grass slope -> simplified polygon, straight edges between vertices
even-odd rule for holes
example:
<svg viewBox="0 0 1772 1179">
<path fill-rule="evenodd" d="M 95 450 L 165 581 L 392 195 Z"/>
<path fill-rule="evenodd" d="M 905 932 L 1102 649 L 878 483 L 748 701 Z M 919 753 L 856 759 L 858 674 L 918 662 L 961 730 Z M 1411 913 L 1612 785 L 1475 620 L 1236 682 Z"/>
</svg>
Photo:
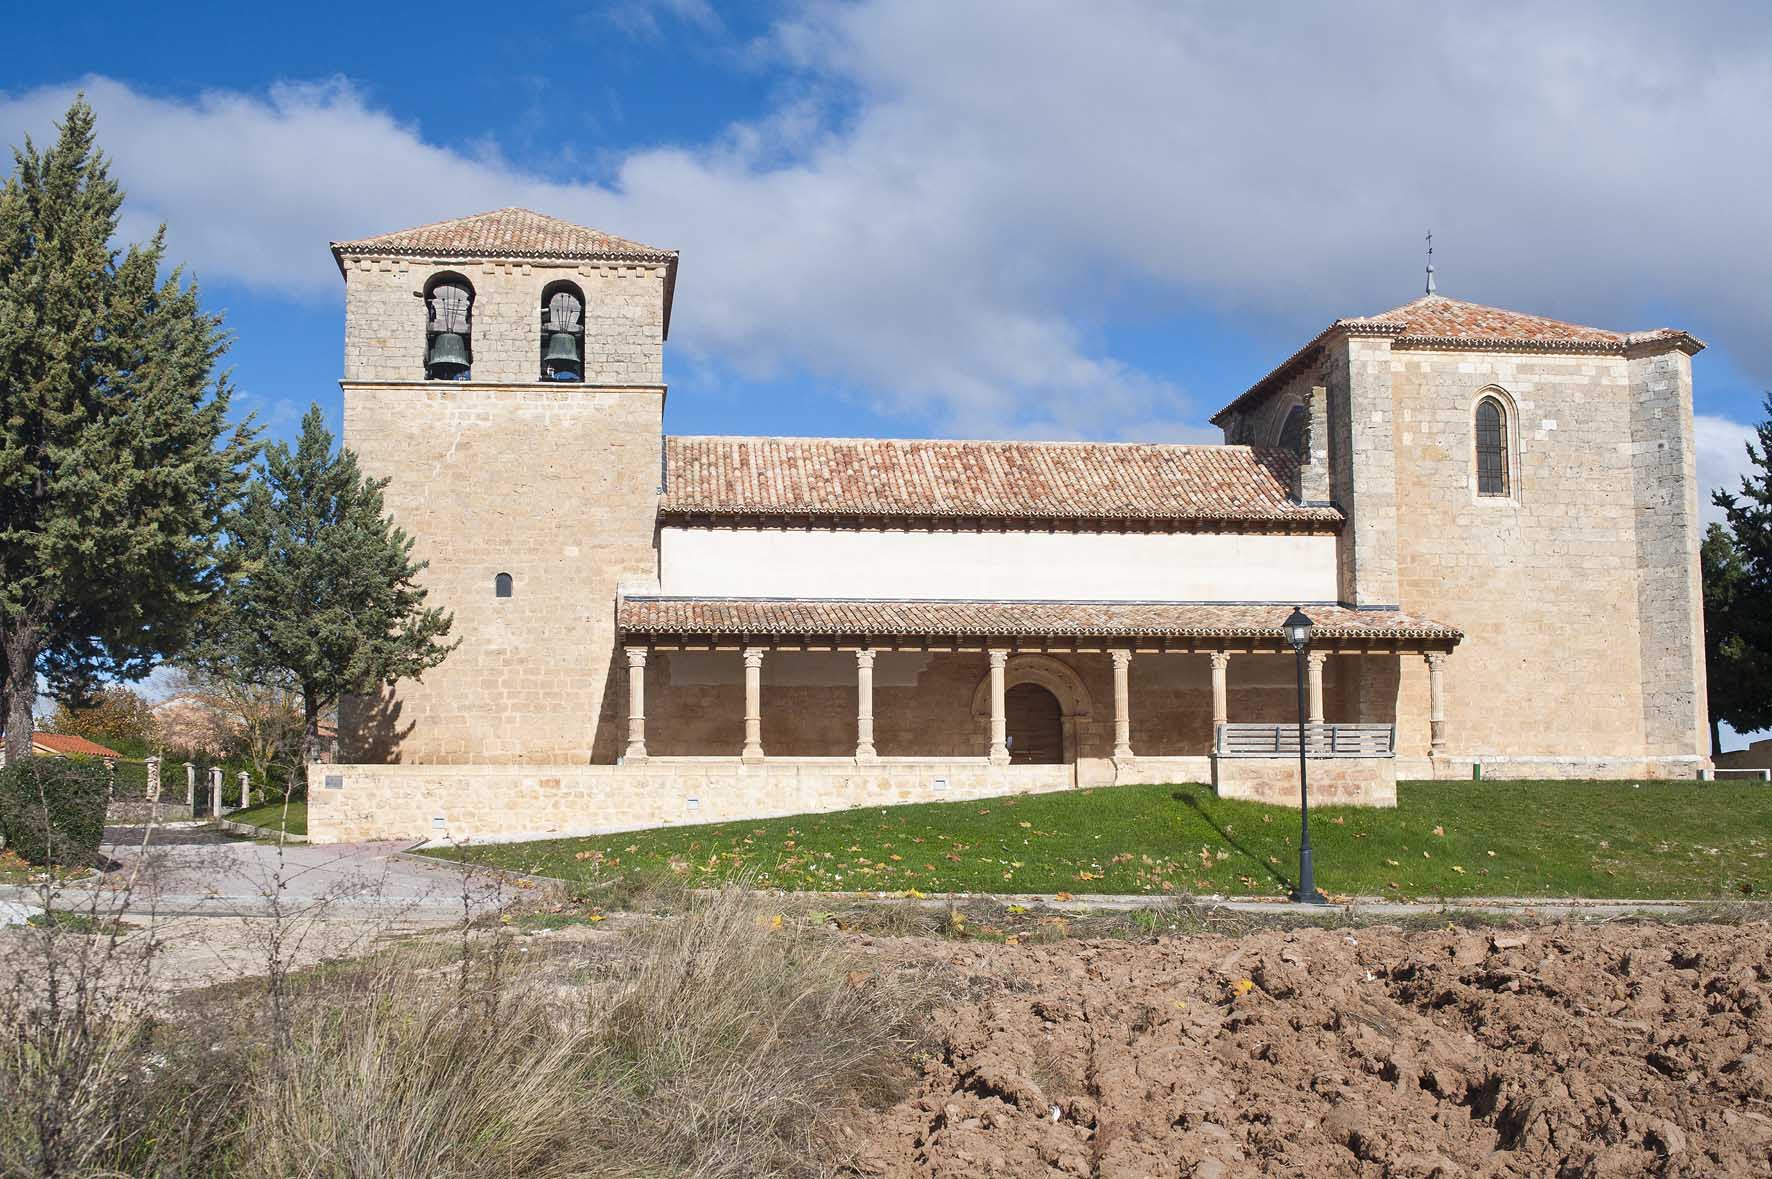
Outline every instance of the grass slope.
<svg viewBox="0 0 1772 1179">
<path fill-rule="evenodd" d="M 589 882 L 626 874 L 671 872 L 695 885 L 713 884 L 740 871 L 753 871 L 759 884 L 797 890 L 893 890 L 1151 894 L 1285 894 L 1294 882 L 1299 831 L 1297 809 L 1217 799 L 1205 785 L 1117 787 L 659 829 L 608 836 L 473 847 L 468 853 L 477 863 Z M 1317 883 L 1329 893 L 1423 898 L 1493 895 L 1695 899 L 1760 895 L 1772 889 L 1772 790 L 1762 784 L 1677 782 L 1457 782 L 1402 783 L 1396 810 L 1321 806 L 1312 813 Z"/>
<path fill-rule="evenodd" d="M 264 803 L 248 809 L 227 813 L 224 817 L 230 821 L 262 828 L 274 833 L 284 829 L 284 805 L 281 801 Z M 289 802 L 287 812 L 287 834 L 306 836 L 307 832 L 306 815 L 306 802 Z"/>
</svg>

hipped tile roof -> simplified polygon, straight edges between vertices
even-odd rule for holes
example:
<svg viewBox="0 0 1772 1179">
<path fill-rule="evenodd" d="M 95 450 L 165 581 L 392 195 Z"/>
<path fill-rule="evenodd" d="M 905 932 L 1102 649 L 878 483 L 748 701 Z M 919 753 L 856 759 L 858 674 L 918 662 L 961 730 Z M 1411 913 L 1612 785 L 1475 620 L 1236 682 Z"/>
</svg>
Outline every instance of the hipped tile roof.
<svg viewBox="0 0 1772 1179">
<path fill-rule="evenodd" d="M 1618 354 L 1640 345 L 1664 342 L 1680 345 L 1692 354 L 1704 348 L 1704 343 L 1682 330 L 1666 328 L 1635 332 L 1612 331 L 1435 295 L 1425 296 L 1376 315 L 1339 319 L 1211 418 L 1219 425 L 1233 409 L 1260 398 L 1273 384 L 1290 374 L 1336 332 L 1392 336 L 1392 348 L 1452 348 Z"/>
<path fill-rule="evenodd" d="M 1343 518 L 1334 508 L 1302 506 L 1289 498 L 1297 460 L 1289 451 L 1241 446 L 687 436 L 666 439 L 666 490 L 661 509 L 665 515 L 847 517 L 1000 518 L 1057 521 L 1149 521 L 1277 524 L 1333 529 Z"/>
<path fill-rule="evenodd" d="M 624 597 L 618 605 L 618 627 L 630 636 L 901 636 L 970 639 L 1083 636 L 1224 639 L 1284 639 L 1282 624 L 1292 605 L 1257 604 L 780 599 Z M 1367 611 L 1338 606 L 1308 606 L 1319 640 L 1417 641 L 1451 645 L 1463 636 L 1456 628 L 1393 611 Z"/>
<path fill-rule="evenodd" d="M 331 243 L 335 256 L 345 253 L 418 254 L 451 257 L 519 257 L 670 262 L 676 260 L 676 251 L 659 249 L 527 209 L 510 207 L 354 240 Z"/>
<path fill-rule="evenodd" d="M 63 756 L 76 755 L 118 759 L 122 757 L 119 752 L 80 736 L 42 732 L 33 732 L 32 737 L 32 747 L 48 753 Z"/>
</svg>

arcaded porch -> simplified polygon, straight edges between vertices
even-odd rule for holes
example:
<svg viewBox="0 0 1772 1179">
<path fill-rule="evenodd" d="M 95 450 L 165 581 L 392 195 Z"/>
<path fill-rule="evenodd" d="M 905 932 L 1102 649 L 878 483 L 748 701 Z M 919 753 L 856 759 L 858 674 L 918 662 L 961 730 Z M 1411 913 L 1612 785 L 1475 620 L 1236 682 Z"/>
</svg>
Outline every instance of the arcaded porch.
<svg viewBox="0 0 1772 1179">
<path fill-rule="evenodd" d="M 626 763 L 717 760 L 755 766 L 810 759 L 868 765 L 891 761 L 1027 767 L 1019 774 L 1071 785 L 1221 779 L 1220 764 L 1239 758 L 1230 779 L 1256 772 L 1262 731 L 1237 726 L 1271 726 L 1296 759 L 1296 662 L 1278 625 L 1291 607 L 1152 604 L 869 602 L 629 598 L 619 608 L 628 673 Z M 1433 745 L 1444 747 L 1444 660 L 1460 636 L 1450 628 L 1400 615 L 1314 605 L 1318 631 L 1306 664 L 1311 757 L 1391 752 L 1401 659 L 1425 658 L 1435 693 Z"/>
</svg>

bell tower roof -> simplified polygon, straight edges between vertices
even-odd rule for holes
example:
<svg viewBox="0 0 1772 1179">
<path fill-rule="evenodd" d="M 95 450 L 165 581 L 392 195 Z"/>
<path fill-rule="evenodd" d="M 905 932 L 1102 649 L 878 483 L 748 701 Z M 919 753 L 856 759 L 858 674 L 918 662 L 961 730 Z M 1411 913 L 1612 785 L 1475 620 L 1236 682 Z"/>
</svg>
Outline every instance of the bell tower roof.
<svg viewBox="0 0 1772 1179">
<path fill-rule="evenodd" d="M 666 268 L 664 284 L 664 332 L 668 336 L 678 259 L 678 251 L 650 246 L 527 209 L 508 207 L 358 239 L 332 242 L 329 246 L 342 275 L 345 271 L 345 255 L 412 256 L 444 260 L 516 259 L 521 260 L 607 262 L 662 265 Z"/>
<path fill-rule="evenodd" d="M 510 207 L 353 240 L 330 243 L 335 259 L 347 253 L 365 253 L 463 258 L 525 258 L 575 260 L 621 260 L 674 263 L 678 256 L 676 251 L 656 248 L 527 209 Z"/>
</svg>

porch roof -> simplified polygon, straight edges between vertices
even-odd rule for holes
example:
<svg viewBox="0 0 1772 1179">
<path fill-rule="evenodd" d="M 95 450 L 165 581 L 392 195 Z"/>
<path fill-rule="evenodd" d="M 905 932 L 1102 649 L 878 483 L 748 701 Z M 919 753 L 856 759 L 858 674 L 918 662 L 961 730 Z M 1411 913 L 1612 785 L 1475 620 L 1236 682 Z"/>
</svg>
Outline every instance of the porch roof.
<svg viewBox="0 0 1772 1179">
<path fill-rule="evenodd" d="M 1161 602 L 757 599 L 626 596 L 618 604 L 618 629 L 632 638 L 776 639 L 781 638 L 871 639 L 885 637 L 953 640 L 1119 638 L 1202 640 L 1207 648 L 1217 641 L 1284 642 L 1281 624 L 1293 608 L 1289 605 Z M 1401 644 L 1416 647 L 1451 648 L 1464 636 L 1456 628 L 1396 611 L 1355 609 L 1337 605 L 1307 604 L 1318 640 L 1336 645 Z"/>
</svg>

